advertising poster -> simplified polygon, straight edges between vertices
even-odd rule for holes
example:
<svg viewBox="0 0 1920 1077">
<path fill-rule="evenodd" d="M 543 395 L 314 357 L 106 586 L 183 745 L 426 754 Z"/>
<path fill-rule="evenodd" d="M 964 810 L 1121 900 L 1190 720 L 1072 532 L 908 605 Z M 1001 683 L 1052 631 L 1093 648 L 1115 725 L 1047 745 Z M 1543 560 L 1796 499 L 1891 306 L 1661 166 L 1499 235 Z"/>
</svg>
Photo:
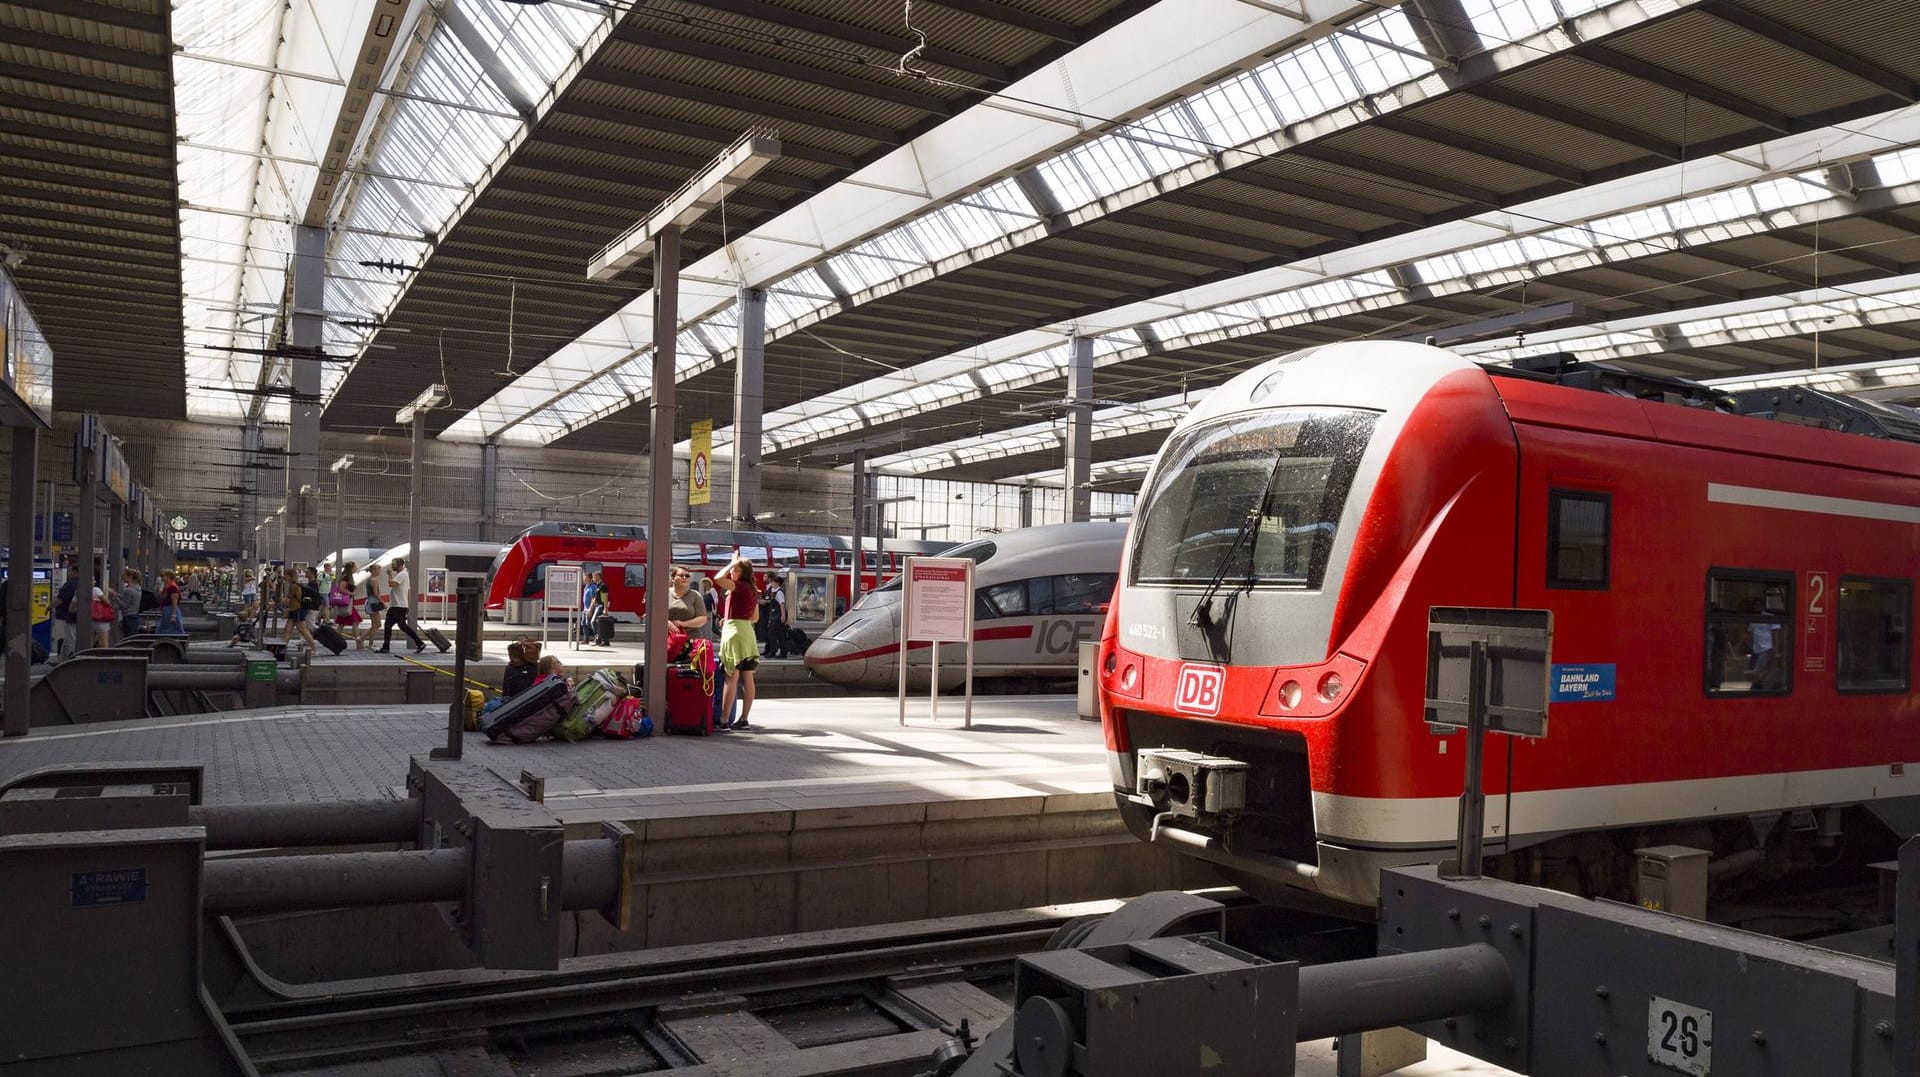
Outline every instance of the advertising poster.
<svg viewBox="0 0 1920 1077">
<path fill-rule="evenodd" d="M 691 451 L 689 471 L 688 504 L 692 506 L 708 505 L 711 500 L 711 448 L 713 424 L 711 419 L 703 419 L 691 423 Z"/>
</svg>

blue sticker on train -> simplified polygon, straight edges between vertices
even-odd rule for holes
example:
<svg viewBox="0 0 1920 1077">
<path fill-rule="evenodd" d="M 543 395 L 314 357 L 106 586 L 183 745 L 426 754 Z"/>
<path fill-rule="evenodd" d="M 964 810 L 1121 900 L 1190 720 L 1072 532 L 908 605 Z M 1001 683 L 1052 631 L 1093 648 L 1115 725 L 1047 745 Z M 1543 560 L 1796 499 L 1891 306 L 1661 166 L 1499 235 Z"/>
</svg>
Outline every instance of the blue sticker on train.
<svg viewBox="0 0 1920 1077">
<path fill-rule="evenodd" d="M 78 908 L 137 903 L 147 900 L 148 874 L 144 867 L 117 870 L 76 873 L 72 874 L 71 905 Z"/>
<path fill-rule="evenodd" d="M 1615 663 L 1599 664 L 1555 664 L 1551 666 L 1550 703 L 1615 700 Z"/>
</svg>

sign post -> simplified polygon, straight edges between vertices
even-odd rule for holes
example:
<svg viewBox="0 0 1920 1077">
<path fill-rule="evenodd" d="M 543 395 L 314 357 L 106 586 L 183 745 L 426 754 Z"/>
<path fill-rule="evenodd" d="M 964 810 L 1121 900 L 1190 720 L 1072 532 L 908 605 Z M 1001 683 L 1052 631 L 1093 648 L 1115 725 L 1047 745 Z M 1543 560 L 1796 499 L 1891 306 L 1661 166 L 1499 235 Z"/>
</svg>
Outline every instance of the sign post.
<svg viewBox="0 0 1920 1077">
<path fill-rule="evenodd" d="M 542 651 L 546 646 L 548 616 L 550 612 L 578 613 L 580 607 L 582 570 L 579 564 L 550 564 L 547 569 L 541 618 L 542 630 Z M 567 638 L 571 641 L 573 635 L 570 631 Z"/>
<path fill-rule="evenodd" d="M 1441 871 L 1446 878 L 1477 878 L 1480 874 L 1485 821 L 1483 753 L 1486 732 L 1540 738 L 1547 734 L 1552 611 L 1432 606 L 1430 613 L 1425 717 L 1430 726 L 1464 728 L 1467 737 L 1464 787 L 1459 806 L 1459 828 L 1453 874 Z"/>
<path fill-rule="evenodd" d="M 964 642 L 966 646 L 965 695 L 965 727 L 970 729 L 974 663 L 973 623 L 975 562 L 970 558 L 908 557 L 903 575 L 903 602 L 899 656 L 899 724 L 906 724 L 907 666 L 912 641 L 928 642 L 931 646 L 930 690 L 932 718 L 938 719 L 940 642 Z"/>
</svg>

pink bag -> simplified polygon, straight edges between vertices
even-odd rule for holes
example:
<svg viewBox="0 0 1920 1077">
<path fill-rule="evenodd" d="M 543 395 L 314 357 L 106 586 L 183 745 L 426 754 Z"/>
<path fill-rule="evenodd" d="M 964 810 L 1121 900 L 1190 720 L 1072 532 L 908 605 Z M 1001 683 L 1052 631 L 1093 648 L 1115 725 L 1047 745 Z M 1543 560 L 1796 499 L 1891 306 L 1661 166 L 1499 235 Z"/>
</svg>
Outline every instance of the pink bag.
<svg viewBox="0 0 1920 1077">
<path fill-rule="evenodd" d="M 641 729 L 643 720 L 642 704 L 639 698 L 629 695 L 614 702 L 606 716 L 596 727 L 600 735 L 620 739 L 630 739 L 637 735 L 644 735 Z"/>
</svg>

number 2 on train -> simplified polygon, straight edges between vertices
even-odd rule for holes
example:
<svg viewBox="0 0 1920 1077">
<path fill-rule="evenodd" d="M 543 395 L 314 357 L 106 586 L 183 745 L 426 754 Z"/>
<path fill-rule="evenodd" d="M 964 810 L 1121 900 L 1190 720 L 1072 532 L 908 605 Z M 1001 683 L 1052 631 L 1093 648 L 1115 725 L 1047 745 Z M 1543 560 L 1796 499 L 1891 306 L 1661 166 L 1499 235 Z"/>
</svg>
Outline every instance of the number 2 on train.
<svg viewBox="0 0 1920 1077">
<path fill-rule="evenodd" d="M 1663 1067 L 1696 1077 L 1709 1077 L 1711 1072 L 1712 1012 L 1655 996 L 1650 1001 L 1648 1015 L 1647 1051 L 1649 1060 Z"/>
<path fill-rule="evenodd" d="M 1211 716 L 1219 713 L 1224 681 L 1223 669 L 1219 666 L 1183 664 L 1180 668 L 1174 707 L 1181 712 Z"/>
</svg>

